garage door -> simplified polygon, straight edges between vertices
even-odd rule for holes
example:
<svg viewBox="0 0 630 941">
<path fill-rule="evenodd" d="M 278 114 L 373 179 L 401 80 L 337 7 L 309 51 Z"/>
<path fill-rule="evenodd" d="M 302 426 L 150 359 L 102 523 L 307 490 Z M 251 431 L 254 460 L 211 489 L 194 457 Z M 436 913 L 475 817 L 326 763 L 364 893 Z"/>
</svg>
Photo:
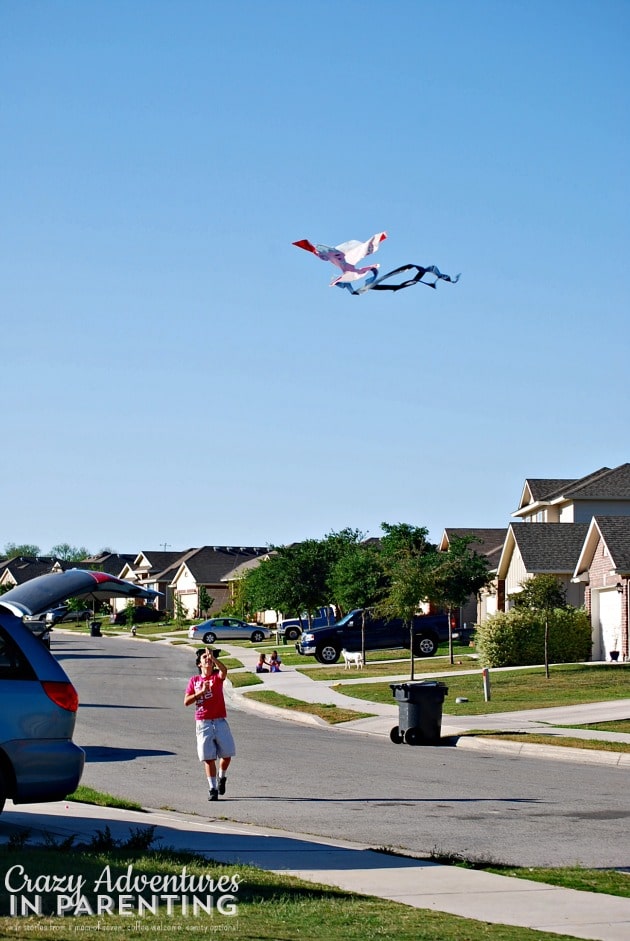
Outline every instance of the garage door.
<svg viewBox="0 0 630 941">
<path fill-rule="evenodd" d="M 595 641 L 593 654 L 595 659 L 608 660 L 610 650 L 619 649 L 620 637 L 622 596 L 614 589 L 597 592 L 598 605 L 597 634 Z"/>
</svg>

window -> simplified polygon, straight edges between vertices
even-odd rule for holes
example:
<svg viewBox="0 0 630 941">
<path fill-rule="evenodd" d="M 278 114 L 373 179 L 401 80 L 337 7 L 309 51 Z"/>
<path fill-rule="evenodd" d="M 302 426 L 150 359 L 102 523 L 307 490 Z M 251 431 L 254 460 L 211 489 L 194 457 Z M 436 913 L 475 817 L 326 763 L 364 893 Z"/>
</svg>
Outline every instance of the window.
<svg viewBox="0 0 630 941">
<path fill-rule="evenodd" d="M 26 680 L 36 679 L 36 675 L 28 661 L 8 634 L 0 627 L 0 680 Z"/>
</svg>

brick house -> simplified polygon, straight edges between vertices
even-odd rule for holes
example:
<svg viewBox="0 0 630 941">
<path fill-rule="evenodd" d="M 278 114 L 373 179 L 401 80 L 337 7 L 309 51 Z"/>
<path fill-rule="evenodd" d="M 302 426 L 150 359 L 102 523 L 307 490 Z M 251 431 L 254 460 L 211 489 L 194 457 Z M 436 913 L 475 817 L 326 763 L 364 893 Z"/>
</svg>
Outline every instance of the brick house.
<svg viewBox="0 0 630 941">
<path fill-rule="evenodd" d="M 629 591 L 630 575 L 630 516 L 595 516 L 591 521 L 574 572 L 574 579 L 585 587 L 585 606 L 590 614 L 593 630 L 593 660 L 608 660 L 611 650 L 619 651 L 622 661 L 630 658 L 628 630 L 630 595 Z"/>
</svg>

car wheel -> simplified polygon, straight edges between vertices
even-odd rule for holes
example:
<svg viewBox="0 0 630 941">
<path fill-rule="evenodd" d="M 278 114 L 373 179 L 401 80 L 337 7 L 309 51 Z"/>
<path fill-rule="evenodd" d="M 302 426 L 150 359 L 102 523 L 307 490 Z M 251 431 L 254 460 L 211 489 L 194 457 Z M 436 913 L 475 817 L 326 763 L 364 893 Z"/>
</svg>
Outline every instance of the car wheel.
<svg viewBox="0 0 630 941">
<path fill-rule="evenodd" d="M 340 655 L 340 650 L 332 644 L 324 644 L 317 648 L 316 655 L 316 659 L 323 664 L 332 664 L 338 662 Z"/>
<path fill-rule="evenodd" d="M 207 632 L 203 637 L 203 643 L 209 645 L 214 644 L 216 640 L 216 635 L 211 632 Z"/>
<path fill-rule="evenodd" d="M 395 727 L 390 730 L 390 737 L 391 741 L 395 744 L 401 744 L 403 741 L 403 737 L 398 726 Z"/>
<path fill-rule="evenodd" d="M 406 744 L 413 746 L 421 744 L 422 736 L 419 730 L 415 728 L 410 728 L 405 731 L 404 736 L 404 740 Z"/>
<path fill-rule="evenodd" d="M 264 632 L 259 631 L 254 631 L 251 636 L 251 643 L 258 643 L 262 642 L 265 638 Z"/>
<path fill-rule="evenodd" d="M 437 640 L 432 635 L 423 635 L 415 639 L 415 647 L 414 651 L 416 656 L 421 657 L 426 657 L 433 656 L 436 652 L 438 647 Z"/>
<path fill-rule="evenodd" d="M 300 636 L 301 632 L 298 627 L 290 627 L 285 630 L 284 634 L 285 638 L 289 641 L 293 641 L 297 640 Z"/>
</svg>

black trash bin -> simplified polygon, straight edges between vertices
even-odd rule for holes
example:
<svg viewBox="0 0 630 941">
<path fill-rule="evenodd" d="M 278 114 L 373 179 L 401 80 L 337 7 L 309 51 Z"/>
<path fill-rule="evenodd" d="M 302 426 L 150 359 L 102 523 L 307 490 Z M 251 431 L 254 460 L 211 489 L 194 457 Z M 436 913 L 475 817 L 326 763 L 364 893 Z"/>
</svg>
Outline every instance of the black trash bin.
<svg viewBox="0 0 630 941">
<path fill-rule="evenodd" d="M 92 621 L 90 625 L 90 633 L 92 637 L 100 637 L 102 636 L 100 628 L 100 623 L 97 621 Z"/>
<path fill-rule="evenodd" d="M 390 684 L 393 694 L 399 705 L 399 724 L 390 731 L 390 739 L 396 744 L 405 743 L 411 745 L 432 745 L 439 744 L 441 737 L 442 705 L 445 697 L 448 693 L 448 687 L 444 683 L 436 681 L 426 681 L 417 683 Z"/>
</svg>

